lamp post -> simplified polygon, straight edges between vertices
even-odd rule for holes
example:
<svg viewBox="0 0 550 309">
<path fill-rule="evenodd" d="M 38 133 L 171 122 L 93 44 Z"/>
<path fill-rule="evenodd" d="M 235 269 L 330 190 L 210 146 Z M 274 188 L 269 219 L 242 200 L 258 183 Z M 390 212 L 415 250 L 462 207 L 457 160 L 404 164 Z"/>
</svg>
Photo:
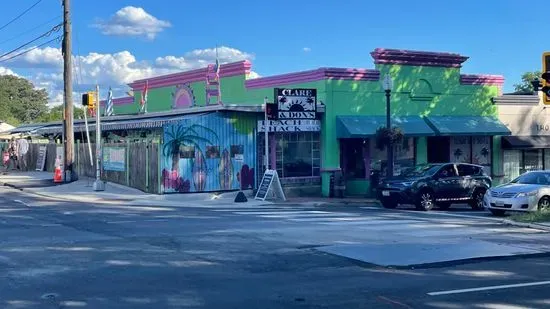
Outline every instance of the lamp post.
<svg viewBox="0 0 550 309">
<path fill-rule="evenodd" d="M 393 86 L 393 82 L 389 74 L 386 74 L 382 82 L 382 85 L 385 92 L 386 100 L 386 126 L 389 132 L 392 132 L 391 123 L 391 114 L 390 103 L 391 91 Z M 390 138 L 387 148 L 387 177 L 389 178 L 393 176 L 393 170 L 394 166 L 393 159 L 393 144 Z"/>
</svg>

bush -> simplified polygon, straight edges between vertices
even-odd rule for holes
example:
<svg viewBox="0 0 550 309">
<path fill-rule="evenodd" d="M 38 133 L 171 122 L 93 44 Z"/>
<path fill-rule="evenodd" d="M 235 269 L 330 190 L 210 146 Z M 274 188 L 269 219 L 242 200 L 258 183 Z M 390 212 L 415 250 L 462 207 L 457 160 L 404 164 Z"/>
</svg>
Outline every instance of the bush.
<svg viewBox="0 0 550 309">
<path fill-rule="evenodd" d="M 395 145 L 402 142 L 404 135 L 401 129 L 397 127 L 393 127 L 391 130 L 385 127 L 381 127 L 377 129 L 375 134 L 376 148 L 380 150 L 384 150 L 390 143 Z"/>
</svg>

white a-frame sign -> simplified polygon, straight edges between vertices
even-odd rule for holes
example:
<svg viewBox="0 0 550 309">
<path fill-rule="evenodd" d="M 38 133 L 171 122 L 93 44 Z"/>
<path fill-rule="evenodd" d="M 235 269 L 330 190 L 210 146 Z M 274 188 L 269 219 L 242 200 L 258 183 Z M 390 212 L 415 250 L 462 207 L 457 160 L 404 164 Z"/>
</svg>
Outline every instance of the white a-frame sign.
<svg viewBox="0 0 550 309">
<path fill-rule="evenodd" d="M 278 174 L 276 170 L 266 170 L 263 176 L 257 191 L 255 198 L 257 200 L 261 200 L 263 201 L 269 198 L 275 199 L 278 198 L 284 200 L 285 202 L 286 198 L 282 188 Z"/>
</svg>

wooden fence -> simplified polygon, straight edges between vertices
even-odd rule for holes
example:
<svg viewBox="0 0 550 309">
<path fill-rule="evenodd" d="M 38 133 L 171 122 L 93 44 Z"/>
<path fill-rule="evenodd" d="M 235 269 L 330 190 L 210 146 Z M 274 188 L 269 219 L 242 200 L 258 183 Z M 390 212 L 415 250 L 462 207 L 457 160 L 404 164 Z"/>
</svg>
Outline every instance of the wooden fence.
<svg viewBox="0 0 550 309">
<path fill-rule="evenodd" d="M 115 170 L 109 170 L 109 165 L 103 164 L 104 170 L 101 171 L 101 177 L 103 180 L 135 188 L 145 192 L 159 194 L 161 193 L 160 182 L 160 160 L 159 151 L 160 147 L 158 142 L 149 141 L 135 142 L 109 144 L 102 144 L 103 149 L 115 148 L 119 150 L 123 150 L 124 158 L 117 158 L 118 168 Z M 91 144 L 92 152 L 90 157 L 89 145 L 86 143 L 75 143 L 75 169 L 80 179 L 88 178 L 95 179 L 96 175 L 96 170 L 95 165 L 96 159 L 95 144 Z M 51 143 L 47 144 L 45 170 L 53 173 L 55 168 L 56 152 L 57 147 L 61 147 L 61 145 Z M 40 144 L 29 144 L 29 151 L 25 158 L 27 170 L 35 170 L 40 146 Z M 101 159 L 109 159 L 108 154 L 107 156 Z"/>
</svg>

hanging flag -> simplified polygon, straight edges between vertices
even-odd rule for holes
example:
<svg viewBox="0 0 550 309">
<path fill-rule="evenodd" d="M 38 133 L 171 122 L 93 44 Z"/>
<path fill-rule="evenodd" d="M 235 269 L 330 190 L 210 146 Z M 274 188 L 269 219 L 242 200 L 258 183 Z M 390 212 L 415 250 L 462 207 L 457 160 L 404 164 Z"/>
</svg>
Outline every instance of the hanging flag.
<svg viewBox="0 0 550 309">
<path fill-rule="evenodd" d="M 140 99 L 141 108 L 141 112 L 147 112 L 147 105 L 148 87 L 148 81 L 146 81 L 144 88 L 142 92 L 141 101 Z"/>
<path fill-rule="evenodd" d="M 113 89 L 109 88 L 108 97 L 106 104 L 104 116 L 110 116 L 114 115 L 113 108 L 113 95 L 112 90 Z"/>
</svg>

